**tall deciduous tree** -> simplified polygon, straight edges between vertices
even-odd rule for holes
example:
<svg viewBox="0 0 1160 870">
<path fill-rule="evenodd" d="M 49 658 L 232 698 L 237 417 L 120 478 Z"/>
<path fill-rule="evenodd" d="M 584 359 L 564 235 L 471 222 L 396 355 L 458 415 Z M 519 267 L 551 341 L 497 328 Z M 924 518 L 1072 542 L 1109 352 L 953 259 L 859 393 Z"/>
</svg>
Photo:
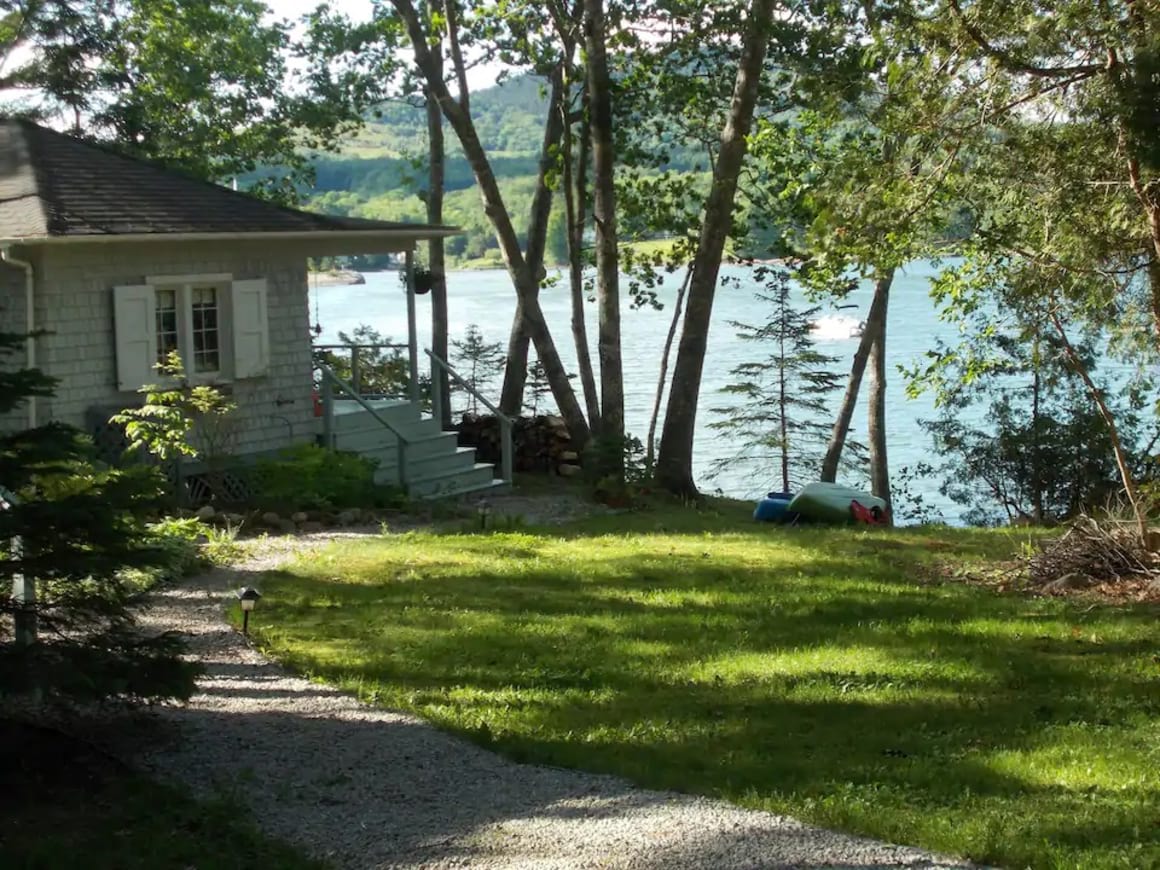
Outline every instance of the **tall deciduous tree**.
<svg viewBox="0 0 1160 870">
<path fill-rule="evenodd" d="M 1142 236 L 1147 239 L 1148 264 L 1143 271 L 1149 284 L 1152 327 L 1160 346 L 1160 147 L 1154 134 L 1160 119 L 1160 84 L 1156 83 L 1160 60 L 1160 12 L 1153 3 L 1128 0 L 1106 2 L 1019 0 L 1000 4 L 975 0 L 946 0 L 943 10 L 944 40 L 972 49 L 979 64 L 1002 73 L 1001 92 L 1013 98 L 997 102 L 992 121 L 1026 117 L 1028 107 L 1043 118 L 1077 125 L 1088 133 L 1095 165 L 1103 155 L 1114 154 L 1118 171 L 1102 180 L 1107 184 L 1118 183 L 1134 200 Z"/>
<path fill-rule="evenodd" d="M 317 58 L 309 41 L 294 43 L 291 23 L 272 19 L 270 6 L 260 0 L 131 0 L 121 3 L 93 0 L 9 3 L 0 38 L 13 50 L 4 84 L 11 88 L 10 110 L 65 119 L 78 134 L 210 180 L 221 181 L 263 170 L 253 178 L 256 191 L 288 201 L 297 198 L 298 185 L 311 177 L 309 157 L 314 150 L 331 148 L 360 121 L 361 92 L 336 89 L 325 58 Z M 303 55 L 301 64 L 290 63 L 295 51 Z"/>
<path fill-rule="evenodd" d="M 478 185 L 517 294 L 517 313 L 509 346 L 509 356 L 500 406 L 505 412 L 519 414 L 527 369 L 527 344 L 521 340 L 525 334 L 535 345 L 557 405 L 575 443 L 587 444 L 590 430 L 563 365 L 539 301 L 540 284 L 543 279 L 547 231 L 552 199 L 551 177 L 555 172 L 555 155 L 562 133 L 563 119 L 559 108 L 564 99 L 563 68 L 576 44 L 565 47 L 571 50 L 545 65 L 550 88 L 549 107 L 541 150 L 541 166 L 532 205 L 526 249 L 522 248 L 490 162 L 471 117 L 465 60 L 462 52 L 459 19 L 462 11 L 454 1 L 446 5 L 446 35 L 454 77 L 460 92 L 453 96 L 444 78 L 442 65 L 433 58 L 429 20 L 425 22 L 411 0 L 391 0 L 391 5 L 404 28 L 425 86 L 439 105 L 448 124 L 456 134 Z M 516 29 L 526 34 L 527 20 L 513 19 Z M 559 8 L 561 18 L 576 12 Z"/>
<path fill-rule="evenodd" d="M 1100 335 L 1106 353 L 1137 364 L 1156 361 L 1160 345 L 1160 152 L 1154 133 L 1160 113 L 1156 44 L 1160 15 L 1154 4 L 1122 0 L 1105 3 L 1020 1 L 1001 4 L 964 0 L 945 0 L 925 30 L 936 51 L 957 51 L 968 59 L 961 72 L 962 88 L 987 95 L 977 108 L 978 124 L 988 132 L 972 148 L 971 201 L 980 218 L 970 262 L 983 265 L 996 279 L 985 288 L 957 282 L 951 310 L 966 312 L 982 296 L 1024 297 L 1048 304 L 1050 327 L 1064 347 L 1075 347 L 1074 331 Z M 1148 509 L 1140 494 L 1112 405 L 1076 353 L 1069 355 L 1074 370 L 1106 424 L 1125 491 L 1142 538 L 1147 541 Z"/>
<path fill-rule="evenodd" d="M 821 480 L 835 480 L 867 366 L 870 370 L 869 438 L 871 486 L 873 493 L 891 504 L 885 405 L 886 379 L 886 329 L 890 292 L 897 268 L 931 253 L 943 242 L 962 165 L 963 134 L 961 120 L 973 97 L 953 88 L 956 57 L 920 49 L 913 19 L 904 15 L 905 3 L 888 14 L 849 15 L 844 41 L 861 63 L 817 71 L 809 85 L 814 95 L 811 108 L 791 120 L 764 121 L 755 139 L 756 158 L 770 176 L 781 180 L 780 210 L 787 228 L 787 242 L 801 260 L 800 275 L 815 291 L 841 297 L 852 289 L 851 273 L 867 277 L 875 290 L 821 470 Z"/>
<path fill-rule="evenodd" d="M 599 431 L 600 407 L 588 339 L 584 304 L 585 292 L 583 272 L 588 259 L 584 242 L 588 196 L 588 158 L 591 140 L 587 132 L 588 115 L 586 83 L 580 83 L 581 106 L 578 125 L 572 122 L 573 106 L 571 99 L 560 106 L 564 129 L 561 150 L 563 164 L 562 181 L 567 230 L 567 255 L 571 309 L 571 326 L 584 399 L 590 425 L 594 431 Z M 574 90 L 570 71 L 565 69 L 566 92 L 571 95 Z M 577 155 L 573 146 L 578 141 L 579 150 Z"/>
<path fill-rule="evenodd" d="M 442 225 L 445 187 L 445 144 L 442 112 L 435 96 L 426 88 L 426 108 L 428 135 L 428 182 L 425 194 L 428 224 Z M 443 360 L 448 360 L 449 324 L 445 248 L 444 238 L 436 237 L 428 241 L 428 266 L 431 276 L 432 352 Z M 449 422 L 451 418 L 450 376 L 442 366 L 436 366 L 431 376 L 439 379 L 439 387 L 436 393 L 441 398 L 442 408 L 436 409 L 439 419 Z M 436 27 L 437 40 L 432 53 L 432 63 L 442 68 L 442 35 Z M 430 0 L 431 17 L 445 19 L 445 0 Z"/>
<path fill-rule="evenodd" d="M 720 151 L 713 175 L 712 188 L 706 204 L 704 221 L 692 267 L 685 317 L 662 434 L 657 465 L 657 481 L 672 492 L 695 495 L 696 488 L 692 473 L 692 453 L 698 402 L 707 340 L 718 276 L 726 240 L 731 228 L 737 187 L 747 146 L 746 139 L 752 122 L 776 3 L 771 0 L 756 0 L 751 5 L 727 123 L 722 133 Z"/>
<path fill-rule="evenodd" d="M 601 412 L 599 428 L 600 438 L 616 449 L 602 451 L 610 465 L 600 472 L 624 478 L 624 390 L 621 341 L 618 242 L 615 179 L 615 151 L 612 121 L 612 86 L 606 52 L 606 26 L 603 0 L 585 0 L 586 59 L 593 161 L 594 208 L 599 324 L 598 342 L 601 376 Z"/>
<path fill-rule="evenodd" d="M 877 344 L 877 338 L 885 327 L 889 287 L 893 277 L 893 271 L 889 277 L 883 276 L 874 281 L 874 293 L 853 360 L 844 395 L 838 411 L 821 465 L 819 479 L 828 482 L 836 481 L 842 456 L 860 391 L 863 377 L 873 349 Z"/>
</svg>

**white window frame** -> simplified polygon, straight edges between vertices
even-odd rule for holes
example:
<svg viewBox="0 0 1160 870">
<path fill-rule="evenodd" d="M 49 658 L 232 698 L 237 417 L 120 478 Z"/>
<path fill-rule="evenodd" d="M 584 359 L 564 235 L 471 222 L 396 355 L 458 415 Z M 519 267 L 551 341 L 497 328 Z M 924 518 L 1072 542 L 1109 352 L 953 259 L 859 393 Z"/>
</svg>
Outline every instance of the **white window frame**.
<svg viewBox="0 0 1160 870">
<path fill-rule="evenodd" d="M 185 379 L 191 384 L 218 383 L 227 382 L 232 379 L 232 335 L 230 330 L 231 318 L 227 303 L 233 281 L 232 275 L 226 274 L 206 275 L 147 276 L 146 283 L 154 287 L 155 298 L 159 291 L 171 291 L 175 293 L 177 313 L 177 351 L 181 357 L 185 372 Z M 218 368 L 210 371 L 195 371 L 195 362 L 192 305 L 194 288 L 211 287 L 215 289 L 217 313 Z"/>
<path fill-rule="evenodd" d="M 183 361 L 187 381 L 194 384 L 230 383 L 236 380 L 263 377 L 269 375 L 270 357 L 267 281 L 263 278 L 236 280 L 228 273 L 181 275 L 148 275 L 144 283 L 113 287 L 114 339 L 116 348 L 118 389 L 131 392 L 146 384 L 162 382 L 156 370 L 158 360 L 157 297 L 159 291 L 174 291 L 177 310 L 178 351 Z M 193 310 L 193 289 L 208 286 L 216 289 L 218 345 L 218 370 L 206 372 L 194 371 Z"/>
</svg>

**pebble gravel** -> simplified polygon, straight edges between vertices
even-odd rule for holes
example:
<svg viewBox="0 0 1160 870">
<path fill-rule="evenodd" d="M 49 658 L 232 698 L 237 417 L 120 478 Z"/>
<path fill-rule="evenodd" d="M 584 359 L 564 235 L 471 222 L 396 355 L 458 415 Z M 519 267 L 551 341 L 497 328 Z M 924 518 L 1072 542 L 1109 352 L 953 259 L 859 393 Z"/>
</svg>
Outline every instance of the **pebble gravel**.
<svg viewBox="0 0 1160 870">
<path fill-rule="evenodd" d="M 258 574 L 324 536 L 270 539 L 251 562 L 187 580 L 158 594 L 142 620 L 149 629 L 181 631 L 205 670 L 197 693 L 187 704 L 157 707 L 164 739 L 146 741 L 137 753 L 143 767 L 163 779 L 183 784 L 201 796 L 224 796 L 247 808 L 261 829 L 338 868 L 674 868 L 971 867 L 968 862 L 819 829 L 770 813 L 746 810 L 718 800 L 636 788 L 615 777 L 515 763 L 438 730 L 414 716 L 369 706 L 336 690 L 293 675 L 261 655 L 223 620 L 223 609 L 241 584 L 258 585 Z"/>
</svg>

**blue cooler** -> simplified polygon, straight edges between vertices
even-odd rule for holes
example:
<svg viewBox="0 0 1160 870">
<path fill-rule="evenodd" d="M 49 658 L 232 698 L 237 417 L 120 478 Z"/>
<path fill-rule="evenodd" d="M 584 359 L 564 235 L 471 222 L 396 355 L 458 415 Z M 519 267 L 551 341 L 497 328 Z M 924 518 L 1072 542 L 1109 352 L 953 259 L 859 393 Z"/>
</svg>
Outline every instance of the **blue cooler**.
<svg viewBox="0 0 1160 870">
<path fill-rule="evenodd" d="M 766 522 L 779 522 L 783 521 L 793 497 L 792 493 L 771 492 L 758 503 L 753 515 L 754 520 Z"/>
</svg>

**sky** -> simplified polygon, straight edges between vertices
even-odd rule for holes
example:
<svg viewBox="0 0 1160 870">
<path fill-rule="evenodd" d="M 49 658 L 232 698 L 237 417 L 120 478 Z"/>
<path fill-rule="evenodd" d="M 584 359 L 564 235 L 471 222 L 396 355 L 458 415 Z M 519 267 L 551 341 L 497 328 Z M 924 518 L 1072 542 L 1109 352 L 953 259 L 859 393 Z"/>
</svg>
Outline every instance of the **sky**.
<svg viewBox="0 0 1160 870">
<path fill-rule="evenodd" d="M 320 0 L 266 0 L 274 13 L 280 17 L 296 18 L 312 10 L 319 4 Z M 364 20 L 370 18 L 372 7 L 372 0 L 328 0 L 331 7 L 348 15 L 357 20 Z"/>
</svg>

